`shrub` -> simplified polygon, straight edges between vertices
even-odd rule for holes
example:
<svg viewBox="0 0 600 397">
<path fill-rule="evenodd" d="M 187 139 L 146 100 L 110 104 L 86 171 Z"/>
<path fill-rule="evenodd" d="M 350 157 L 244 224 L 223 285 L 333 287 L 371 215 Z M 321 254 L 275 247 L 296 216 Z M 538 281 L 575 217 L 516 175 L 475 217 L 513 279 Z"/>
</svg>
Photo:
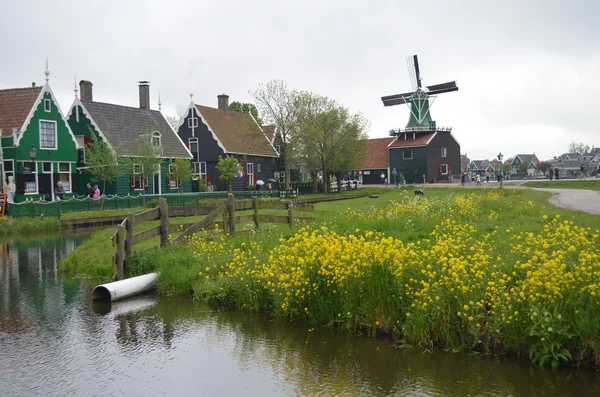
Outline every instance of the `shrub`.
<svg viewBox="0 0 600 397">
<path fill-rule="evenodd" d="M 255 191 L 256 189 L 256 185 L 251 184 L 247 184 L 249 185 L 246 185 L 246 190 L 251 191 Z"/>
<path fill-rule="evenodd" d="M 160 203 L 158 199 L 153 199 L 146 202 L 145 207 L 146 208 L 155 208 L 159 207 Z"/>
</svg>

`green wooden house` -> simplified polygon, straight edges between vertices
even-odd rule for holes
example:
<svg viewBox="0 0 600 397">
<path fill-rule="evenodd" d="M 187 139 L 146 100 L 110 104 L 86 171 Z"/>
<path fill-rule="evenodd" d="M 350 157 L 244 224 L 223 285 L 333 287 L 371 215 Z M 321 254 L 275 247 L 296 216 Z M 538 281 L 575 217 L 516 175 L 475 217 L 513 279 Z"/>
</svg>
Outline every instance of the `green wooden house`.
<svg viewBox="0 0 600 397">
<path fill-rule="evenodd" d="M 140 107 L 131 107 L 93 101 L 92 82 L 83 80 L 79 82 L 80 98 L 76 97 L 69 111 L 68 122 L 75 135 L 82 138 L 83 145 L 91 145 L 93 141 L 91 134 L 94 133 L 98 139 L 114 149 L 119 148 L 119 154 L 135 157 L 138 139 L 147 139 L 162 152 L 158 155 L 162 160 L 160 167 L 149 173 L 151 177 L 144 178 L 139 168 L 134 164 L 132 169 L 117 177 L 116 181 L 106 186 L 106 191 L 101 194 L 125 196 L 129 195 L 178 193 L 177 182 L 169 177 L 171 159 L 180 157 L 191 159 L 191 154 L 159 110 L 150 110 L 149 87 L 148 82 L 140 82 L 139 89 Z M 85 172 L 84 158 L 80 160 L 81 171 L 78 175 L 80 193 L 84 195 L 86 185 L 90 180 L 89 174 Z M 191 192 L 191 180 L 183 183 L 183 192 Z"/>
<path fill-rule="evenodd" d="M 46 85 L 37 87 L 33 82 L 31 87 L 0 90 L 0 169 L 2 189 L 5 193 L 9 188 L 9 176 L 14 180 L 15 193 L 14 202 L 20 202 L 31 200 L 54 200 L 56 183 L 61 180 L 66 198 L 71 197 L 77 189 L 76 172 L 79 145 L 57 102 L 48 82 L 49 73 L 46 69 Z"/>
</svg>

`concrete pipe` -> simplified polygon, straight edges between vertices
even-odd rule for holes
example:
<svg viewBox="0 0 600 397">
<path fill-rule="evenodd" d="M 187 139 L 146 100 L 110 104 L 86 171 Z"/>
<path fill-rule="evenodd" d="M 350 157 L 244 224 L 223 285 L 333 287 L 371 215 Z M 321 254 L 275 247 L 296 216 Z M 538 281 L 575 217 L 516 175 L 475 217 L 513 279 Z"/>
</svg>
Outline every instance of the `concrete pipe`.
<svg viewBox="0 0 600 397">
<path fill-rule="evenodd" d="M 92 292 L 93 300 L 107 300 L 114 301 L 141 294 L 156 288 L 158 273 L 151 273 L 148 274 L 97 286 Z"/>
</svg>

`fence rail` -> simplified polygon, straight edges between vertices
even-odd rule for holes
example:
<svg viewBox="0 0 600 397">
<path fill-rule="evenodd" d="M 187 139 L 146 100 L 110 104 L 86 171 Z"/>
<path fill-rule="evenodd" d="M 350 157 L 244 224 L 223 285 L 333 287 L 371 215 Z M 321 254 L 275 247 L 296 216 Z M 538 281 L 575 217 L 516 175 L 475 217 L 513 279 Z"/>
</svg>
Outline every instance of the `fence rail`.
<svg viewBox="0 0 600 397">
<path fill-rule="evenodd" d="M 60 201 L 47 202 L 45 201 L 35 201 L 16 203 L 12 203 L 7 206 L 7 214 L 12 217 L 38 217 L 42 215 L 47 216 L 60 218 L 63 213 L 91 211 L 104 209 L 105 210 L 124 209 L 140 207 L 151 201 L 157 200 L 164 198 L 169 206 L 195 206 L 202 205 L 201 200 L 220 199 L 227 199 L 227 192 L 204 192 L 201 193 L 167 194 L 163 195 L 143 195 L 119 197 L 115 196 L 97 200 L 87 198 L 81 199 L 76 198 Z M 249 199 L 254 197 L 265 198 L 275 198 L 279 197 L 279 192 L 275 190 L 267 190 L 265 191 L 242 191 L 233 193 L 236 199 Z"/>
</svg>

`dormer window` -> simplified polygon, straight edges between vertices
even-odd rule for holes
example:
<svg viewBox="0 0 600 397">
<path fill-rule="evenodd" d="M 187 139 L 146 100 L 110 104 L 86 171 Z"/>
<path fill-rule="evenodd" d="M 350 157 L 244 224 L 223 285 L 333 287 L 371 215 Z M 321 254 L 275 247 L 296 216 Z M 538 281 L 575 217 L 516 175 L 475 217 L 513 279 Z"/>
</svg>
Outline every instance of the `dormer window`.
<svg viewBox="0 0 600 397">
<path fill-rule="evenodd" d="M 161 146 L 161 136 L 160 132 L 156 131 L 152 133 L 152 145 L 157 148 Z"/>
<path fill-rule="evenodd" d="M 198 118 L 196 117 L 192 114 L 192 115 L 188 120 L 188 128 L 197 128 L 198 126 Z"/>
</svg>

